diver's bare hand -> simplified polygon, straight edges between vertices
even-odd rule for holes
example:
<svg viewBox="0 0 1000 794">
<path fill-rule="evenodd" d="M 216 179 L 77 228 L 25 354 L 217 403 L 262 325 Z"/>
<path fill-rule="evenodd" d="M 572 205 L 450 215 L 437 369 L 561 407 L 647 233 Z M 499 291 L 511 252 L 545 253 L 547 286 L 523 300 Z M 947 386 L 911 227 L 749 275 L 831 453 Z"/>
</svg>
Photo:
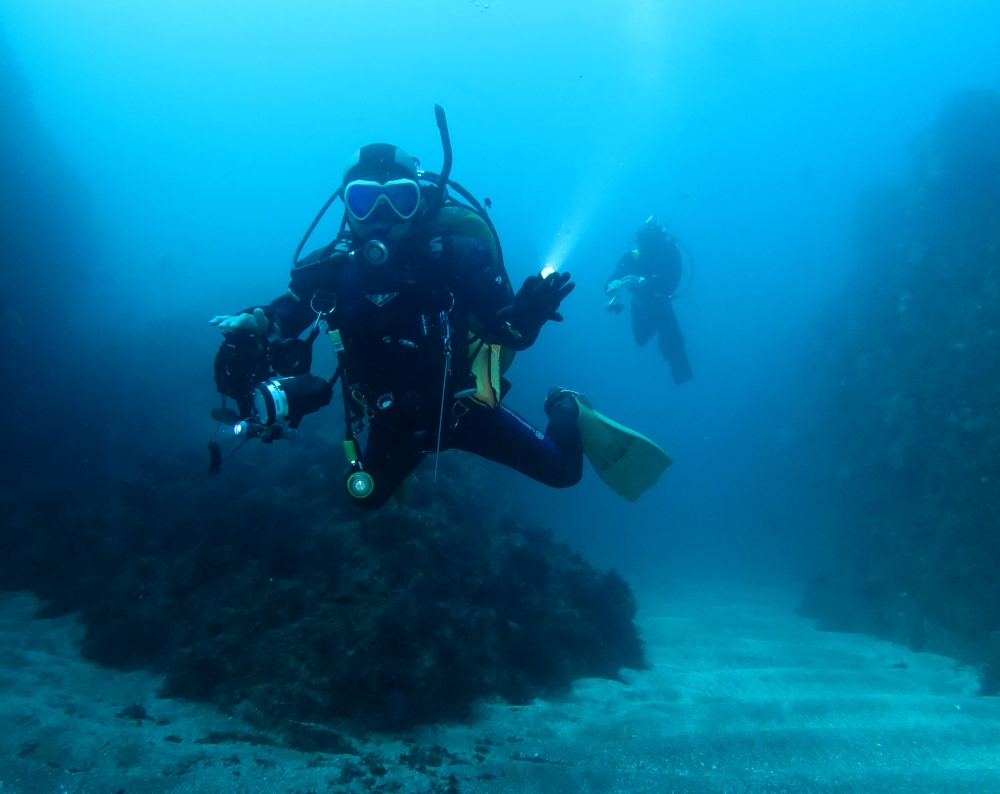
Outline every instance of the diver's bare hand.
<svg viewBox="0 0 1000 794">
<path fill-rule="evenodd" d="M 271 327 L 271 323 L 262 309 L 258 308 L 251 313 L 242 313 L 238 315 L 222 315 L 214 317 L 209 321 L 211 325 L 217 327 L 225 333 L 230 332 L 242 332 L 257 335 L 266 335 Z"/>
</svg>

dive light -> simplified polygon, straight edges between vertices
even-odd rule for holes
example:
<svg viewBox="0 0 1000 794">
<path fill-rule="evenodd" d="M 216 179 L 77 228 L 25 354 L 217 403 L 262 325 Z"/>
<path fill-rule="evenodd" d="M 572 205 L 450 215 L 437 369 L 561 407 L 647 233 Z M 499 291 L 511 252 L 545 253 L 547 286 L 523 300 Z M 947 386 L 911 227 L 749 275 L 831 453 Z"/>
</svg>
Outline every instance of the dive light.
<svg viewBox="0 0 1000 794">
<path fill-rule="evenodd" d="M 279 425 L 266 426 L 258 423 L 242 420 L 233 425 L 233 432 L 236 437 L 246 439 L 259 438 L 266 443 L 281 439 L 294 439 L 299 431 Z"/>
</svg>

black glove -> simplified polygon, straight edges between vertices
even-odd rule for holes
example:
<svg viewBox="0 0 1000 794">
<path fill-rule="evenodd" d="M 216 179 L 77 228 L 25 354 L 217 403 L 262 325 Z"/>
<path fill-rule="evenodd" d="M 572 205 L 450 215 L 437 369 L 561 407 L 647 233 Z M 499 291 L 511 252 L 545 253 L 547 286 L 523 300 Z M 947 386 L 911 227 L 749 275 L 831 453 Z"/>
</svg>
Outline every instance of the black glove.
<svg viewBox="0 0 1000 794">
<path fill-rule="evenodd" d="M 564 319 L 557 310 L 560 304 L 575 287 L 575 283 L 570 282 L 570 273 L 552 273 L 546 279 L 538 275 L 529 276 L 515 296 L 514 303 L 499 312 L 500 317 L 507 317 L 512 326 L 522 332 L 540 329 L 545 322 L 550 320 L 560 322 Z"/>
</svg>

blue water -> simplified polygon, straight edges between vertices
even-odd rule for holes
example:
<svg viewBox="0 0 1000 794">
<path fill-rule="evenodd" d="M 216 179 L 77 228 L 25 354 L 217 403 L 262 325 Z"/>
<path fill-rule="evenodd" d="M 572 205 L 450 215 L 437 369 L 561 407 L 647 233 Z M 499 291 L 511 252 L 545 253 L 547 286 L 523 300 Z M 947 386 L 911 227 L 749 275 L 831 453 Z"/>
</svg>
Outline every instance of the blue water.
<svg viewBox="0 0 1000 794">
<path fill-rule="evenodd" d="M 720 562 L 718 545 L 759 548 L 799 533 L 764 505 L 779 440 L 765 404 L 798 350 L 799 332 L 852 268 L 852 213 L 859 193 L 869 185 L 905 174 L 907 143 L 954 90 L 1000 85 L 1000 8 L 990 2 L 822 2 L 818 3 L 512 2 L 237 3 L 3 0 L 0 21 L 44 128 L 83 183 L 101 238 L 100 259 L 80 296 L 78 324 L 111 318 L 111 334 L 158 327 L 189 340 L 204 360 L 204 379 L 186 385 L 210 403 L 210 355 L 217 339 L 204 320 L 273 298 L 284 290 L 291 251 L 314 212 L 337 183 L 344 159 L 360 145 L 377 140 L 397 142 L 434 170 L 442 158 L 431 107 L 440 102 L 448 112 L 455 149 L 455 177 L 481 198 L 489 195 L 514 283 L 550 260 L 572 272 L 579 287 L 565 307 L 566 323 L 549 327 L 512 370 L 511 406 L 538 421 L 547 387 L 559 383 L 587 393 L 598 408 L 657 439 L 678 461 L 668 477 L 636 507 L 625 506 L 588 472 L 586 486 L 561 494 L 524 482 L 530 508 L 597 560 L 627 568 Z M 693 382 L 676 389 L 654 348 L 636 349 L 626 320 L 605 315 L 599 289 L 637 225 L 656 212 L 692 251 L 697 268 L 694 287 L 676 306 L 695 373 Z M 207 422 L 144 396 L 149 414 L 175 411 L 150 442 L 160 449 L 201 439 Z"/>
<path fill-rule="evenodd" d="M 729 571 L 763 578 L 793 576 L 810 533 L 795 495 L 782 492 L 788 431 L 773 398 L 792 387 L 793 363 L 808 355 L 810 320 L 826 306 L 854 264 L 852 213 L 867 186 L 906 177 L 908 144 L 955 90 L 1000 87 L 1000 6 L 990 2 L 707 2 L 388 2 L 291 3 L 93 0 L 1 0 L 0 25 L 41 125 L 78 187 L 99 241 L 63 323 L 80 359 L 101 363 L 100 336 L 175 339 L 158 366 L 137 350 L 126 378 L 130 435 L 116 431 L 118 416 L 108 416 L 104 448 L 125 469 L 138 457 L 169 456 L 202 445 L 213 427 L 205 412 L 215 401 L 209 363 L 219 338 L 206 319 L 271 299 L 285 290 L 291 253 L 312 216 L 338 182 L 345 158 L 361 144 L 386 140 L 402 146 L 432 170 L 442 162 L 433 103 L 446 107 L 455 149 L 454 176 L 480 198 L 489 196 L 514 283 L 549 262 L 571 272 L 579 286 L 564 307 L 565 323 L 549 325 L 511 371 L 510 405 L 541 424 L 544 393 L 555 383 L 580 390 L 602 411 L 658 440 L 677 462 L 660 484 L 633 507 L 616 498 L 587 468 L 584 485 L 562 493 L 522 480 L 519 504 L 598 564 L 651 575 L 670 570 Z M 677 388 L 654 348 L 635 347 L 626 315 L 608 316 L 600 289 L 638 224 L 655 212 L 688 247 L 696 264 L 692 290 L 675 304 L 696 378 Z"/>
<path fill-rule="evenodd" d="M 272 299 L 284 290 L 291 252 L 316 209 L 338 183 L 343 161 L 358 145 L 381 140 L 398 143 L 433 170 L 442 162 L 432 104 L 446 107 L 455 148 L 454 176 L 480 198 L 489 196 L 514 283 L 549 261 L 572 272 L 579 287 L 564 307 L 567 322 L 546 327 L 537 345 L 517 358 L 509 404 L 540 423 L 544 393 L 555 383 L 586 392 L 598 408 L 658 440 L 678 462 L 658 487 L 635 506 L 624 505 L 587 470 L 585 486 L 561 493 L 524 481 L 525 507 L 598 562 L 634 570 L 717 565 L 760 570 L 808 533 L 770 490 L 781 462 L 781 420 L 767 407 L 802 352 L 803 332 L 853 265 L 852 215 L 860 192 L 872 184 L 905 176 L 907 144 L 955 90 L 1000 87 L 1000 7 L 991 2 L 709 2 L 388 2 L 293 3 L 94 0 L 2 0 L 0 24 L 44 129 L 81 184 L 100 242 L 69 323 L 105 334 L 163 333 L 185 342 L 184 386 L 171 396 L 142 386 L 147 374 L 135 363 L 135 422 L 148 418 L 148 445 L 162 454 L 200 442 L 212 425 L 195 407 L 214 403 L 209 362 L 218 338 L 206 318 Z M 696 378 L 677 389 L 654 348 L 637 349 L 626 316 L 606 315 L 600 288 L 636 227 L 654 212 L 686 243 L 697 265 L 693 289 L 675 304 Z"/>
</svg>

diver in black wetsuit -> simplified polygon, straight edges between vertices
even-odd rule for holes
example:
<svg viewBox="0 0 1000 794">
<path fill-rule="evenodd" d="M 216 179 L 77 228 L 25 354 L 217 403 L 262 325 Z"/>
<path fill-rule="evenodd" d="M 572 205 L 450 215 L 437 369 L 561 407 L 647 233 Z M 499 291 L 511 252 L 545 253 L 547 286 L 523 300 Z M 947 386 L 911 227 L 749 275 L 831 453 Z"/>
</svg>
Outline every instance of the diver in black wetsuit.
<svg viewBox="0 0 1000 794">
<path fill-rule="evenodd" d="M 668 361 L 674 383 L 679 385 L 691 379 L 692 373 L 685 349 L 684 340 L 671 302 L 679 286 L 682 273 L 682 259 L 672 236 L 667 233 L 653 216 L 636 232 L 629 251 L 621 256 L 614 272 L 605 285 L 606 293 L 613 296 L 607 310 L 619 313 L 624 307 L 620 291 L 627 290 L 633 294 L 632 309 L 632 323 L 635 340 L 639 346 L 645 346 L 655 333 L 659 332 L 658 346 L 662 356 Z"/>
<path fill-rule="evenodd" d="M 238 401 L 241 416 L 251 416 L 255 397 L 269 401 L 267 411 L 280 413 L 286 395 L 262 382 L 255 390 L 256 360 L 276 358 L 270 352 L 325 319 L 336 346 L 341 345 L 339 375 L 345 395 L 348 451 L 359 424 L 367 422 L 369 430 L 364 455 L 347 451 L 352 466 L 365 472 L 366 481 L 348 479 L 348 490 L 362 508 L 379 509 L 428 453 L 454 447 L 500 462 L 553 487 L 570 487 L 581 479 L 583 450 L 576 403 L 571 394 L 554 388 L 544 406 L 550 421 L 544 434 L 500 402 L 509 385 L 501 376 L 516 352 L 532 346 L 544 322 L 562 320 L 557 307 L 574 287 L 568 273 L 529 277 L 515 295 L 504 268 L 499 241 L 486 215 L 463 189 L 447 180 L 451 153 L 442 111 L 438 119 L 446 149 L 442 175 L 425 175 L 402 149 L 385 143 L 363 146 L 347 165 L 339 193 L 347 209 L 340 233 L 331 244 L 295 262 L 288 292 L 265 306 L 250 307 L 240 314 L 214 318 L 226 337 L 215 362 L 218 390 Z M 306 374 L 320 385 L 319 407 L 329 402 L 333 384 Z M 476 206 L 464 205 L 448 197 L 450 185 Z"/>
</svg>

